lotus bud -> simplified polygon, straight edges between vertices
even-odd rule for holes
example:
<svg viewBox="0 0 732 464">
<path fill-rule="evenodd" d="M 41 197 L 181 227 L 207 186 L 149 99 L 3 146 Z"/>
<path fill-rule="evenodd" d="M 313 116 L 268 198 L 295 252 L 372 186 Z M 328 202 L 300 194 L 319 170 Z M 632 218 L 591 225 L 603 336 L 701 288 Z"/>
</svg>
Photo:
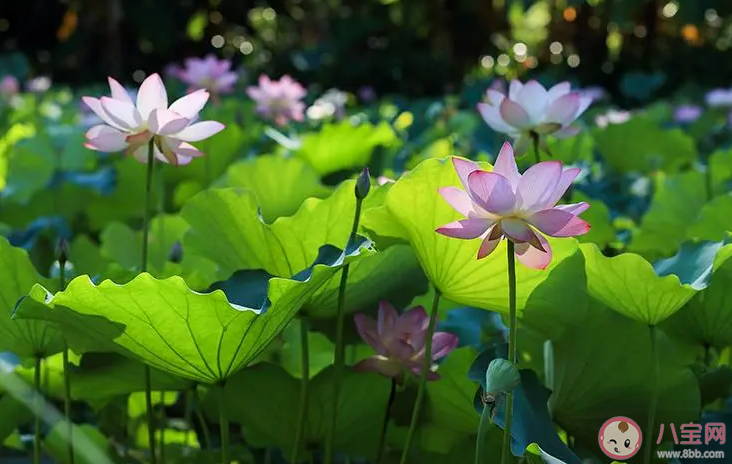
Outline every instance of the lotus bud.
<svg viewBox="0 0 732 464">
<path fill-rule="evenodd" d="M 370 172 L 367 166 L 361 173 L 358 178 L 356 182 L 355 191 L 355 195 L 358 200 L 363 200 L 368 194 L 370 190 Z"/>
</svg>

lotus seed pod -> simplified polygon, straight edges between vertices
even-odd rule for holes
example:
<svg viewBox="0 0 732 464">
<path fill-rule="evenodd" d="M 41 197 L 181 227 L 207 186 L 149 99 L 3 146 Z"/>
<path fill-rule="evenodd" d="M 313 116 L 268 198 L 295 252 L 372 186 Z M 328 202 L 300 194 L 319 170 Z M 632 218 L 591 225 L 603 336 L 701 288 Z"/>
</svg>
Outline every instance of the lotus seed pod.
<svg viewBox="0 0 732 464">
<path fill-rule="evenodd" d="M 486 387 L 485 391 L 488 393 L 507 393 L 513 390 L 520 382 L 520 373 L 514 364 L 505 359 L 498 358 L 491 361 L 486 371 Z"/>
</svg>

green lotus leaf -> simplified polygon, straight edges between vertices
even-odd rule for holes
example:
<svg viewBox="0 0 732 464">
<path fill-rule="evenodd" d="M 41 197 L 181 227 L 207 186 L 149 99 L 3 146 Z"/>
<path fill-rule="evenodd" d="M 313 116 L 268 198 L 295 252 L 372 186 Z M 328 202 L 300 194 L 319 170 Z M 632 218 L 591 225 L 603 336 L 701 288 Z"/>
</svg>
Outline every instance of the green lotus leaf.
<svg viewBox="0 0 732 464">
<path fill-rule="evenodd" d="M 227 383 L 225 392 L 227 409 L 232 420 L 239 423 L 250 444 L 256 447 L 275 446 L 280 448 L 289 456 L 294 445 L 297 412 L 300 406 L 299 381 L 291 376 L 280 366 L 262 363 L 241 371 Z M 374 459 L 390 391 L 390 380 L 373 373 L 361 373 L 346 371 L 341 378 L 342 387 L 339 399 L 336 437 L 334 447 L 338 451 L 347 452 Z M 308 413 L 303 442 L 310 445 L 324 444 L 332 415 L 332 368 L 327 368 L 311 379 L 309 386 Z M 248 395 L 242 395 L 243 388 L 247 391 Z"/>
<path fill-rule="evenodd" d="M 473 362 L 477 356 L 476 350 L 471 347 L 464 347 L 454 351 L 440 364 L 438 372 L 442 378 L 438 381 L 427 383 L 427 406 L 431 416 L 441 427 L 466 434 L 476 434 L 480 417 L 476 412 L 473 406 L 473 399 L 478 385 L 470 380 L 466 374 Z"/>
<path fill-rule="evenodd" d="M 310 197 L 325 198 L 330 194 L 331 190 L 321 184 L 319 175 L 310 165 L 298 158 L 289 158 L 273 155 L 265 155 L 235 163 L 230 166 L 225 175 L 215 186 L 220 187 L 239 187 L 251 190 L 255 193 L 262 217 L 269 223 L 282 216 L 290 216 L 296 212 L 304 200 Z"/>
<path fill-rule="evenodd" d="M 728 291 L 732 283 L 732 260 L 724 260 L 723 251 L 729 251 L 732 247 L 726 246 L 719 253 L 715 262 L 715 269 L 709 286 L 694 296 L 687 305 L 671 317 L 664 326 L 673 334 L 691 341 L 700 346 L 710 346 L 720 349 L 727 347 L 732 337 L 732 294 Z"/>
<path fill-rule="evenodd" d="M 202 188 L 217 179 L 226 172 L 227 167 L 238 157 L 243 154 L 248 133 L 238 125 L 233 123 L 227 123 L 227 128 L 213 137 L 195 143 L 196 147 L 206 154 L 204 158 L 196 159 L 182 169 L 163 167 L 166 183 L 173 186 L 187 180 L 193 180 L 200 184 Z"/>
<path fill-rule="evenodd" d="M 148 267 L 153 275 L 158 275 L 164 269 L 174 244 L 181 241 L 189 225 L 180 217 L 176 215 L 158 215 L 151 219 L 148 247 Z M 125 224 L 117 222 L 112 222 L 101 233 L 101 255 L 119 264 L 123 269 L 139 269 L 142 250 L 142 232 L 133 230 Z"/>
<path fill-rule="evenodd" d="M 256 197 L 251 191 L 240 189 L 225 189 L 202 192 L 188 202 L 180 213 L 192 227 L 183 240 L 186 251 L 213 261 L 221 267 L 221 278 L 226 278 L 236 271 L 262 269 L 273 276 L 290 277 L 308 266 L 316 257 L 323 242 L 341 247 L 347 242 L 355 212 L 354 181 L 345 181 L 329 198 L 322 200 L 314 198 L 306 200 L 294 216 L 280 218 L 270 225 L 264 223 L 258 218 Z M 407 246 L 385 250 L 374 256 L 355 262 L 350 268 L 347 306 L 350 310 L 371 306 L 389 292 L 406 293 L 407 289 L 425 284 L 415 256 Z M 303 308 L 305 315 L 321 318 L 331 317 L 336 313 L 339 279 L 334 279 L 318 292 Z M 363 209 L 367 211 L 381 202 L 389 185 L 373 190 L 364 202 Z M 380 285 L 381 293 L 373 292 L 374 285 Z"/>
<path fill-rule="evenodd" d="M 51 159 L 51 150 L 40 136 L 29 139 L 20 141 L 13 149 L 13 155 L 9 160 L 6 184 L 3 190 L 3 196 L 19 204 L 26 204 L 37 192 L 42 191 L 51 180 L 55 170 L 54 164 Z"/>
<path fill-rule="evenodd" d="M 685 173 L 667 176 L 663 174 L 657 174 L 656 178 L 654 195 L 650 207 L 642 219 L 639 230 L 633 237 L 629 245 L 628 250 L 642 255 L 649 259 L 656 259 L 672 255 L 687 236 L 687 229 L 691 223 L 690 219 L 695 217 L 705 204 L 706 198 L 704 178 L 700 172 L 685 172 Z"/>
<path fill-rule="evenodd" d="M 549 136 L 546 139 L 546 144 L 551 154 L 551 157 L 546 153 L 541 153 L 542 160 L 557 160 L 561 161 L 565 164 L 572 164 L 581 161 L 591 161 L 592 154 L 595 148 L 595 140 L 589 132 L 584 131 L 575 136 L 561 139 Z"/>
<path fill-rule="evenodd" d="M 582 213 L 582 218 L 591 224 L 592 226 L 588 233 L 587 233 L 576 238 L 581 243 L 594 243 L 603 248 L 616 241 L 616 231 L 611 221 L 609 210 L 605 203 L 596 199 L 592 199 L 580 192 L 574 191 L 572 198 L 572 203 L 581 202 L 587 202 L 592 205 L 586 212 Z"/>
<path fill-rule="evenodd" d="M 711 176 L 715 194 L 729 191 L 724 184 L 732 178 L 732 149 L 728 148 L 726 149 L 716 149 L 709 157 L 709 161 L 708 162 L 711 168 Z M 708 127 L 704 128 L 708 131 Z"/>
<path fill-rule="evenodd" d="M 672 172 L 676 171 L 685 165 L 696 160 L 698 156 L 694 140 L 679 129 L 663 130 L 656 123 L 644 118 L 634 117 L 627 122 L 620 124 L 611 124 L 603 129 L 598 129 L 593 132 L 598 150 L 609 167 L 620 173 L 637 172 L 647 173 L 657 170 Z"/>
<path fill-rule="evenodd" d="M 549 353 L 545 358 L 551 360 L 546 371 L 547 385 L 553 392 L 549 400 L 550 411 L 557 424 L 576 440 L 577 447 L 583 446 L 596 450 L 598 431 L 605 421 L 616 416 L 625 416 L 634 420 L 645 430 L 650 394 L 654 384 L 649 328 L 645 325 L 621 315 L 593 299 L 588 312 L 578 325 L 571 328 L 559 339 L 549 342 Z M 661 330 L 657 329 L 660 377 L 658 406 L 656 412 L 656 423 L 687 423 L 698 420 L 701 405 L 699 388 L 695 375 L 676 355 L 675 349 Z M 642 276 L 636 276 L 638 282 L 646 282 Z"/>
<path fill-rule="evenodd" d="M 507 312 L 508 307 L 507 263 L 505 240 L 489 257 L 479 260 L 475 259 L 481 241 L 458 240 L 440 235 L 435 232 L 436 228 L 460 217 L 437 192 L 440 187 L 459 185 L 458 177 L 449 159 L 442 160 L 432 159 L 424 161 L 416 168 L 398 180 L 387 193 L 384 205 L 365 212 L 363 222 L 365 228 L 371 232 L 377 243 L 382 244 L 384 236 L 392 241 L 407 241 L 412 247 L 426 275 L 447 299 L 466 305 Z M 549 239 L 554 255 L 553 263 L 544 271 L 530 269 L 519 264 L 516 269 L 517 285 L 517 301 L 519 309 L 523 308 L 529 295 L 546 277 L 549 271 L 577 248 L 577 242 L 573 239 Z M 483 163 L 484 170 L 490 167 Z"/>
<path fill-rule="evenodd" d="M 17 317 L 51 321 L 58 324 L 71 348 L 78 353 L 111 351 L 136 359 L 165 372 L 200 383 L 218 383 L 255 359 L 292 319 L 305 301 L 344 265 L 354 260 L 371 245 L 363 239 L 348 252 L 323 253 L 323 257 L 291 279 L 254 276 L 246 290 L 246 298 L 240 298 L 238 305 L 231 304 L 223 292 L 218 289 L 210 293 L 193 292 L 179 276 L 159 281 L 145 272 L 123 286 L 108 280 L 96 285 L 85 275 L 71 281 L 65 290 L 54 295 L 39 285 L 34 286 L 26 299 L 19 303 Z"/>
<path fill-rule="evenodd" d="M 728 232 L 732 231 L 732 194 L 728 193 L 716 197 L 704 205 L 701 209 L 696 219 L 687 230 L 687 237 L 690 239 L 703 240 L 720 240 L 726 236 Z"/>
<path fill-rule="evenodd" d="M 649 325 L 655 325 L 666 319 L 678 310 L 692 298 L 697 291 L 707 285 L 706 279 L 710 277 L 708 267 L 692 272 L 693 276 L 683 282 L 678 275 L 668 272 L 659 275 L 653 265 L 637 254 L 626 253 L 610 258 L 603 256 L 595 244 L 584 244 L 580 246 L 585 258 L 589 294 L 625 316 Z M 697 281 L 696 274 L 701 275 L 703 280 Z"/>
<path fill-rule="evenodd" d="M 33 415 L 25 404 L 7 393 L 0 397 L 0 423 L 0 444 L 4 442 L 12 433 L 16 431 L 18 427 L 26 425 L 32 421 Z"/>
<path fill-rule="evenodd" d="M 11 246 L 5 237 L 0 237 L 0 351 L 11 351 L 21 358 L 30 358 L 50 356 L 61 351 L 64 345 L 61 335 L 53 325 L 45 321 L 20 321 L 13 318 L 16 304 L 36 283 L 41 282 L 49 286 L 54 284 L 41 276 L 34 267 L 25 251 Z"/>
<path fill-rule="evenodd" d="M 363 167 L 369 164 L 372 153 L 377 146 L 389 146 L 397 142 L 398 138 L 388 123 L 382 122 L 375 126 L 369 123 L 352 124 L 349 120 L 345 119 L 337 123 L 326 124 L 320 131 L 306 134 L 302 138 L 302 145 L 296 152 L 296 156 L 300 157 L 313 167 L 321 176 L 344 170 Z"/>
</svg>

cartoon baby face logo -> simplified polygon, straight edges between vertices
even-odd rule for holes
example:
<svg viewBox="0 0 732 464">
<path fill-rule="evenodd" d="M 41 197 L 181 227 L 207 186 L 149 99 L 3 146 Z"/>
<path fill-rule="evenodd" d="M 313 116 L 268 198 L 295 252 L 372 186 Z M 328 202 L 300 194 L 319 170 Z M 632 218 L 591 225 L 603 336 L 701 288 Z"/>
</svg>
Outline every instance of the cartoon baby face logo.
<svg viewBox="0 0 732 464">
<path fill-rule="evenodd" d="M 604 454 L 613 459 L 618 460 L 624 460 L 633 456 L 639 451 L 642 440 L 642 434 L 639 426 L 632 419 L 625 417 L 613 417 L 604 423 L 599 432 L 599 444 Z"/>
</svg>

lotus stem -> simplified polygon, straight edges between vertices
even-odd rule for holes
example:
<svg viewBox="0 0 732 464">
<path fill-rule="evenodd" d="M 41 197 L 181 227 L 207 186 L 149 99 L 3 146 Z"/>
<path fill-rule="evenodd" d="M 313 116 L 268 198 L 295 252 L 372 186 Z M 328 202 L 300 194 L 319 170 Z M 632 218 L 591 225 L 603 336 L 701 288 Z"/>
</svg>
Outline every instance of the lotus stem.
<svg viewBox="0 0 732 464">
<path fill-rule="evenodd" d="M 657 333 L 655 325 L 649 325 L 649 331 L 651 342 L 652 369 L 654 379 L 650 397 L 647 421 L 646 436 L 651 438 L 654 428 L 655 416 L 658 399 L 658 393 L 660 380 L 659 357 L 657 342 Z M 651 448 L 650 443 L 646 448 L 644 454 L 644 464 L 651 464 Z"/>
<path fill-rule="evenodd" d="M 538 134 L 533 134 L 532 132 L 532 139 L 534 151 L 535 159 L 535 163 L 537 164 L 541 162 L 541 158 L 539 146 L 539 138 Z"/>
<path fill-rule="evenodd" d="M 41 460 L 41 412 L 43 408 L 43 396 L 41 390 L 42 386 L 41 382 L 42 362 L 42 356 L 37 356 L 35 360 L 34 377 L 34 386 L 35 390 L 34 395 L 36 411 L 35 410 L 34 433 L 34 443 L 33 464 L 40 464 Z"/>
<path fill-rule="evenodd" d="M 151 191 L 154 166 L 154 139 L 151 139 L 148 146 L 148 154 L 146 168 L 147 171 L 143 215 L 142 246 L 141 272 L 147 272 L 148 258 L 148 244 L 150 216 Z M 144 372 L 146 408 L 148 431 L 148 441 L 150 452 L 150 460 L 151 464 L 157 464 L 156 450 L 155 427 L 155 420 L 154 411 L 152 405 L 152 397 L 151 376 L 150 367 L 145 364 Z"/>
<path fill-rule="evenodd" d="M 206 449 L 212 449 L 212 442 L 209 427 L 201 408 L 199 407 L 200 403 L 199 396 L 198 397 L 197 387 L 194 387 L 191 391 L 193 398 L 194 407 L 196 416 L 200 424 L 202 430 L 203 436 L 204 445 Z"/>
<path fill-rule="evenodd" d="M 441 294 L 436 287 L 433 299 L 428 328 L 425 340 L 425 352 L 424 359 L 420 377 L 417 396 L 413 410 L 407 435 L 400 461 L 400 464 L 406 464 L 409 454 L 412 442 L 420 417 L 426 389 L 427 377 L 431 367 L 432 361 L 432 347 L 433 339 L 436 327 L 437 311 Z"/>
<path fill-rule="evenodd" d="M 297 463 L 298 456 L 304 434 L 305 424 L 308 406 L 308 398 L 309 378 L 310 374 L 309 369 L 309 348 L 308 331 L 309 325 L 306 317 L 302 316 L 300 321 L 301 366 L 302 374 L 300 385 L 300 406 L 294 444 L 290 461 L 293 464 Z"/>
<path fill-rule="evenodd" d="M 507 240 L 507 260 L 509 292 L 509 336 L 508 357 L 511 362 L 516 365 L 518 364 L 517 347 L 517 335 L 518 329 L 517 320 L 516 295 L 515 245 L 511 240 Z M 507 464 L 510 462 L 511 450 L 511 431 L 513 408 L 514 394 L 511 390 L 506 397 L 504 436 L 502 451 L 502 464 Z"/>
<path fill-rule="evenodd" d="M 230 453 L 229 420 L 227 412 L 227 407 L 225 397 L 225 384 L 222 384 L 219 389 L 219 415 L 221 443 L 221 452 L 222 464 L 231 464 Z"/>
<path fill-rule="evenodd" d="M 68 460 L 69 464 L 75 464 L 75 458 L 73 440 L 73 423 L 71 417 L 71 381 L 70 377 L 69 348 L 66 342 L 64 342 L 63 357 L 64 396 L 64 413 L 67 424 L 67 431 L 68 437 L 67 446 Z M 59 257 L 59 291 L 63 291 L 66 286 L 66 279 L 65 270 L 66 260 L 65 253 L 62 251 Z"/>
<path fill-rule="evenodd" d="M 475 464 L 479 464 L 487 462 L 485 455 L 485 444 L 490 422 L 491 424 L 491 408 L 487 405 L 483 403 L 483 410 L 481 414 L 477 437 L 476 439 Z"/>
<path fill-rule="evenodd" d="M 341 385 L 341 378 L 344 365 L 345 350 L 344 341 L 345 298 L 349 269 L 349 265 L 345 264 L 342 269 L 339 290 L 336 323 L 336 342 L 334 356 L 332 407 L 332 413 L 326 441 L 326 446 L 324 460 L 325 464 L 333 464 L 334 444 L 338 411 L 339 397 Z M 351 232 L 344 251 L 354 242 L 358 228 L 364 196 L 360 197 L 357 193 L 356 198 L 356 207 Z"/>
<path fill-rule="evenodd" d="M 381 464 L 384 451 L 386 434 L 387 432 L 389 419 L 390 415 L 390 411 L 395 398 L 396 390 L 396 379 L 392 377 L 391 384 L 390 395 L 386 405 L 384 419 L 381 433 L 379 441 L 378 452 L 376 462 L 376 464 Z"/>
<path fill-rule="evenodd" d="M 166 404 L 165 401 L 166 391 L 164 390 L 160 392 L 162 404 L 160 422 L 161 422 L 160 433 L 160 460 L 161 464 L 165 464 L 166 460 L 165 447 L 166 423 L 167 422 L 165 408 Z"/>
<path fill-rule="evenodd" d="M 192 421 L 193 410 L 192 398 L 192 394 L 187 390 L 184 394 L 185 398 L 184 402 L 185 402 L 184 420 L 188 427 L 185 434 L 185 439 L 184 443 L 186 446 L 190 446 L 190 442 L 191 432 L 193 428 Z"/>
</svg>

